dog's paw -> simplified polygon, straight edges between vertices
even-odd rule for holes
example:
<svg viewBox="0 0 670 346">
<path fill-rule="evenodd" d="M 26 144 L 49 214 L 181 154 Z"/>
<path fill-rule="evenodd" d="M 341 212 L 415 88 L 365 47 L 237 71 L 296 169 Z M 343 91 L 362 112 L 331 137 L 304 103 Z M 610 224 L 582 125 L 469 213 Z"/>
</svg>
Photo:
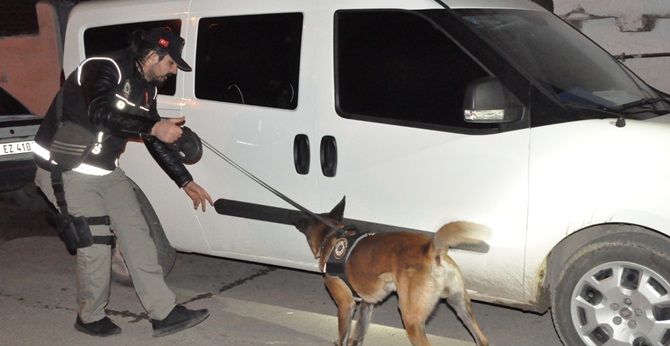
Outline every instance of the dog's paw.
<svg viewBox="0 0 670 346">
<path fill-rule="evenodd" d="M 351 340 L 348 342 L 348 346 L 362 346 L 362 342 L 360 342 L 357 340 Z"/>
</svg>

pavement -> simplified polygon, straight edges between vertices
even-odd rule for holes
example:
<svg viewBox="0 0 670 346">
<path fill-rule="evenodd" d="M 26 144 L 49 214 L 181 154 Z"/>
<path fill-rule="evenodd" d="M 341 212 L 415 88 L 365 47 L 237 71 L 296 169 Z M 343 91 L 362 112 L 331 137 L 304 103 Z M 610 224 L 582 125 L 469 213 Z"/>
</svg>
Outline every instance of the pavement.
<svg viewBox="0 0 670 346">
<path fill-rule="evenodd" d="M 132 287 L 113 282 L 109 304 L 106 308 L 107 315 L 123 329 L 121 334 L 102 338 L 89 336 L 73 330 L 76 317 L 75 284 L 75 257 L 68 254 L 52 226 L 47 222 L 46 211 L 47 204 L 39 198 L 32 201 L 18 200 L 15 192 L 0 192 L 0 322 L 0 345 L 62 345 L 75 346 L 132 344 L 155 345 L 332 345 L 337 336 L 336 308 L 326 293 L 320 274 L 289 271 L 258 264 L 243 263 L 196 255 L 179 253 L 174 268 L 165 281 L 177 295 L 177 302 L 193 309 L 208 308 L 211 316 L 199 325 L 185 331 L 158 338 L 152 336 L 151 324 Z M 372 324 L 366 336 L 366 345 L 409 345 L 404 329 Z M 459 346 L 474 344 L 431 335 L 435 343 Z M 294 303 L 287 302 L 286 291 L 293 292 Z M 299 293 L 306 287 L 311 287 L 307 295 Z"/>
</svg>

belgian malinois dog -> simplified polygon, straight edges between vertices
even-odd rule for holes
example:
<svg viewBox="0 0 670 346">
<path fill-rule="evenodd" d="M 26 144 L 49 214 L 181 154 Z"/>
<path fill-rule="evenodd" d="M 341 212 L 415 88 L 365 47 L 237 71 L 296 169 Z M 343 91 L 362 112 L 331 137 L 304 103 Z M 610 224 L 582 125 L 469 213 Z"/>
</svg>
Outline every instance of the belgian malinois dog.
<svg viewBox="0 0 670 346">
<path fill-rule="evenodd" d="M 459 268 L 447 254 L 449 247 L 460 244 L 487 245 L 480 238 L 487 236 L 490 231 L 486 226 L 461 221 L 444 224 L 433 236 L 410 232 L 388 232 L 352 237 L 357 231 L 344 229 L 337 231 L 311 216 L 301 214 L 292 218 L 292 222 L 306 237 L 311 250 L 325 274 L 325 284 L 338 308 L 338 340 L 334 343 L 339 346 L 362 345 L 363 339 L 370 322 L 374 305 L 385 299 L 390 293 L 397 291 L 400 309 L 405 328 L 412 345 L 431 345 L 425 333 L 425 322 L 441 298 L 445 298 L 472 334 L 478 346 L 490 345 L 481 331 L 474 314 Z M 332 211 L 321 216 L 341 226 L 345 203 L 344 198 Z M 341 263 L 342 273 L 332 274 L 325 269 L 333 260 L 333 256 L 345 259 Z M 357 306 L 354 291 L 360 298 L 359 316 L 354 333 L 350 338 L 352 319 Z"/>
</svg>

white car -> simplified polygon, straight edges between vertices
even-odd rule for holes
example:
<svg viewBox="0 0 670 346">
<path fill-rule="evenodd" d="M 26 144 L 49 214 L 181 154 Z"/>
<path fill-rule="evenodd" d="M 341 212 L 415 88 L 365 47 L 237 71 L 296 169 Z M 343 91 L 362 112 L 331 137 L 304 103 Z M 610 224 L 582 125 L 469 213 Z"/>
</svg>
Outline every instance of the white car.
<svg viewBox="0 0 670 346">
<path fill-rule="evenodd" d="M 165 117 L 186 116 L 186 124 L 210 146 L 272 187 L 313 212 L 328 212 L 343 196 L 347 197 L 346 222 L 379 232 L 402 229 L 431 233 L 448 221 L 465 220 L 488 225 L 493 232 L 488 253 L 457 249 L 449 252 L 461 269 L 473 299 L 540 312 L 551 309 L 559 335 L 566 345 L 670 345 L 670 163 L 670 98 L 641 80 L 608 53 L 553 14 L 527 0 L 285 0 L 178 0 L 164 1 L 93 1 L 77 5 L 70 15 L 65 42 L 64 71 L 69 74 L 84 58 L 124 44 L 124 35 L 140 27 L 169 26 L 187 40 L 182 54 L 195 70 L 191 73 L 180 72 L 159 98 L 159 113 Z M 217 200 L 216 210 L 198 211 L 152 160 L 143 146 L 131 142 L 121 158 L 121 166 L 136 183 L 144 211 L 150 221 L 166 272 L 173 265 L 175 250 L 319 271 L 304 238 L 286 219 L 296 209 L 209 150 L 190 169 L 197 182 Z"/>
<path fill-rule="evenodd" d="M 32 204 L 36 196 L 32 183 L 35 175 L 36 167 L 31 148 L 34 144 L 34 136 L 38 129 L 42 119 L 35 115 L 20 102 L 4 89 L 0 87 L 0 192 L 9 192 L 15 201 L 21 205 L 27 206 Z"/>
</svg>

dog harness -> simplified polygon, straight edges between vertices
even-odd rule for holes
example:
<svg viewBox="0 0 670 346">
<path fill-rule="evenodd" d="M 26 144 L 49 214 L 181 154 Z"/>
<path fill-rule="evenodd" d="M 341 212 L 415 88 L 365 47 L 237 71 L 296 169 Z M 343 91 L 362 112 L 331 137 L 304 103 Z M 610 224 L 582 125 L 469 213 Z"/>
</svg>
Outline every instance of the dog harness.
<svg viewBox="0 0 670 346">
<path fill-rule="evenodd" d="M 355 247 L 359 241 L 366 237 L 374 235 L 376 233 L 363 233 L 356 230 L 351 236 L 340 236 L 335 245 L 327 261 L 322 269 L 322 271 L 330 276 L 339 278 L 344 281 L 354 294 L 357 295 L 350 283 L 346 271 L 346 262 L 351 252 Z"/>
</svg>

